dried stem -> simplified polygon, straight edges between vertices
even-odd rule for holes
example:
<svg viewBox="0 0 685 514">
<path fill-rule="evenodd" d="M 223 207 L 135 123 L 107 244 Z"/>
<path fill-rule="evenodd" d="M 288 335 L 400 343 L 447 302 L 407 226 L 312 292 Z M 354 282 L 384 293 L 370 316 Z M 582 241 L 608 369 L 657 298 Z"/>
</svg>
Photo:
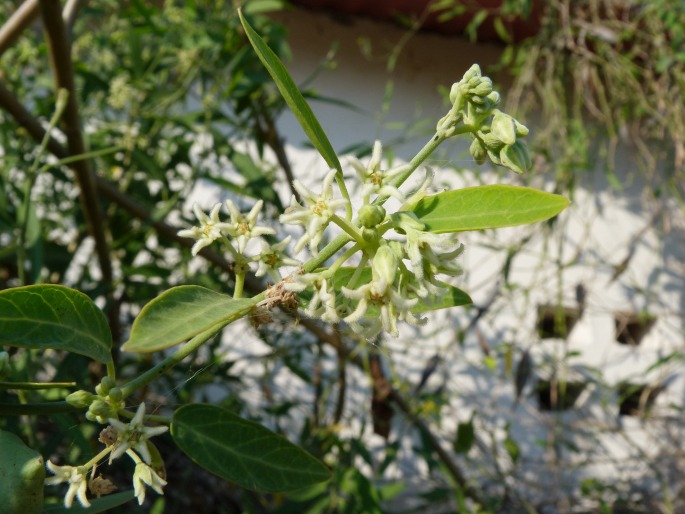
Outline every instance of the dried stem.
<svg viewBox="0 0 685 514">
<path fill-rule="evenodd" d="M 39 12 L 39 0 L 26 0 L 0 28 L 0 56 L 12 45 L 19 36 L 34 20 L 38 18 Z"/>
<path fill-rule="evenodd" d="M 395 405 L 424 436 L 457 485 L 461 488 L 465 496 L 481 506 L 485 505 L 478 492 L 466 478 L 458 465 L 444 448 L 439 440 L 420 416 L 416 414 L 412 408 L 399 391 L 386 381 L 384 385 L 377 380 L 373 387 L 382 389 L 386 391 L 386 398 Z M 339 336 L 335 336 L 310 319 L 303 318 L 298 322 L 320 340 L 332 346 L 349 361 L 362 369 L 366 367 L 360 355 L 351 353 L 342 342 Z"/>
<path fill-rule="evenodd" d="M 40 0 L 40 6 L 47 39 L 52 69 L 55 76 L 56 89 L 64 88 L 70 93 L 63 117 L 64 131 L 67 137 L 67 144 L 70 156 L 87 153 L 81 130 L 78 109 L 71 56 L 71 46 L 62 16 L 62 8 L 59 0 Z M 95 240 L 95 247 L 104 284 L 109 290 L 112 279 L 112 267 L 110 258 L 107 231 L 99 205 L 95 179 L 89 160 L 84 159 L 73 162 L 71 166 L 75 173 L 80 191 L 80 197 L 89 232 Z"/>
</svg>

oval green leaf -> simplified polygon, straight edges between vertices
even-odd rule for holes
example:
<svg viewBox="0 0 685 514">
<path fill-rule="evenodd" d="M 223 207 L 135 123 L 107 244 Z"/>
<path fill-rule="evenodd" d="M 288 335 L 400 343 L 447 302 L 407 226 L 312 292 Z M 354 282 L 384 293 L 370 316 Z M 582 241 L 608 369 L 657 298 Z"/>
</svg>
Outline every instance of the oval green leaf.
<svg viewBox="0 0 685 514">
<path fill-rule="evenodd" d="M 97 361 L 107 363 L 112 361 L 111 353 L 112 339 L 107 320 L 102 312 L 89 297 L 78 291 L 60 285 L 33 285 L 0 291 L 0 344 L 27 348 L 52 349 L 64 350 L 84 355 Z"/>
<path fill-rule="evenodd" d="M 434 233 L 445 233 L 499 228 L 540 222 L 553 217 L 571 204 L 566 197 L 529 188 L 505 185 L 485 185 L 455 190 L 428 196 L 419 201 L 412 210 L 425 225 L 427 230 Z"/>
<path fill-rule="evenodd" d="M 241 10 L 239 10 L 239 17 L 248 38 L 259 58 L 276 84 L 283 98 L 294 114 L 307 136 L 326 162 L 330 168 L 337 169 L 342 175 L 342 168 L 338 158 L 329 140 L 311 109 L 280 60 L 245 19 Z"/>
<path fill-rule="evenodd" d="M 8 514 L 40 514 L 43 510 L 43 498 L 45 471 L 43 458 L 39 453 L 25 445 L 20 438 L 9 432 L 0 430 L 0 456 L 2 456 L 2 464 L 0 468 L 0 497 L 2 501 L 2 512 Z"/>
<path fill-rule="evenodd" d="M 255 301 L 248 299 L 236 299 L 199 286 L 178 286 L 168 290 L 146 305 L 133 323 L 129 340 L 123 345 L 122 350 L 133 352 L 151 352 L 167 348 L 188 340 L 197 335 L 215 326 L 225 324 L 240 318 L 253 308 Z"/>
<path fill-rule="evenodd" d="M 330 471 L 322 462 L 281 436 L 272 432 L 259 424 L 245 420 L 230 412 L 212 405 L 194 404 L 182 407 L 174 413 L 171 426 L 171 435 L 181 450 L 200 466 L 247 489 L 263 492 L 287 492 L 310 486 L 330 479 Z"/>
</svg>

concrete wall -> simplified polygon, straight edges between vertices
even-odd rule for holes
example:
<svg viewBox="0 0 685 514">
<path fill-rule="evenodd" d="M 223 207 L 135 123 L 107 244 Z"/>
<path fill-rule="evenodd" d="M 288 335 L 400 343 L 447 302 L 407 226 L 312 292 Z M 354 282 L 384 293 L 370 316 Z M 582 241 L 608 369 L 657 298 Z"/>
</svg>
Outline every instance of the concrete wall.
<svg viewBox="0 0 685 514">
<path fill-rule="evenodd" d="M 552 506 L 550 512 L 559 512 L 568 497 L 578 497 L 578 482 L 591 476 L 616 487 L 617 497 L 639 491 L 659 496 L 660 490 L 650 463 L 659 463 L 664 481 L 675 495 L 684 460 L 680 416 L 685 385 L 682 373 L 685 241 L 683 211 L 671 200 L 655 204 L 645 192 L 646 181 L 636 168 L 630 146 L 619 152 L 618 171 L 624 189 L 611 188 L 601 170 L 580 174 L 572 205 L 554 224 L 465 234 L 464 276 L 460 286 L 471 294 L 476 306 L 490 306 L 477 325 L 459 340 L 477 309 L 453 309 L 437 313 L 421 332 L 406 326 L 397 340 L 385 339 L 381 353 L 389 371 L 409 388 L 418 382 L 424 366 L 437 354 L 441 363 L 422 391 L 448 390 L 448 401 L 426 415 L 449 448 L 458 423 L 475 416 L 479 446 L 458 461 L 494 493 L 513 485 L 522 495 Z M 396 159 L 407 160 L 430 138 L 435 122 L 448 110 L 436 90 L 449 87 L 476 61 L 485 70 L 498 60 L 501 48 L 433 34 L 408 35 L 396 27 L 359 20 L 335 20 L 323 14 L 297 11 L 274 16 L 289 28 L 292 59 L 287 65 L 297 83 L 305 83 L 321 95 L 350 103 L 356 110 L 316 101 L 311 105 L 337 150 L 379 139 L 393 143 Z M 466 151 L 467 143 L 450 143 L 429 162 L 438 172 L 438 181 L 454 187 L 484 183 L 521 183 L 519 178 L 500 170 L 477 167 Z M 298 178 L 314 188 L 327 169 L 322 159 L 303 145 L 305 135 L 288 112 L 279 122 Z M 403 478 L 417 490 L 431 487 L 436 479 L 413 453 L 416 437 L 396 415 L 391 439 L 401 439 L 400 462 L 382 478 Z M 539 305 L 578 307 L 579 285 L 586 292 L 579 319 L 567 338 L 541 338 L 537 326 Z M 372 434 L 368 422 L 369 385 L 364 376 L 358 375 L 347 403 L 346 429 L 355 434 L 364 427 L 368 444 L 381 453 L 386 441 Z M 646 386 L 665 386 L 648 419 L 620 415 L 618 384 L 624 380 Z M 581 382 L 585 387 L 572 408 L 554 413 L 541 409 L 534 382 L 556 376 L 562 383 Z M 618 312 L 652 315 L 656 320 L 639 345 L 620 344 L 616 339 Z M 311 393 L 283 369 L 272 384 L 283 397 L 311 398 Z M 516 367 L 527 350 L 534 363 L 532 376 L 516 404 L 514 381 Z M 503 447 L 508 434 L 522 448 L 518 466 L 514 466 Z M 518 248 L 506 284 L 500 275 L 509 251 Z M 533 185 L 550 191 L 554 186 L 551 177 L 533 173 Z M 394 70 L 388 72 L 387 59 L 402 44 Z M 506 75 L 493 76 L 506 100 Z M 331 66 L 316 70 L 335 47 Z M 257 355 L 259 346 L 239 351 Z M 654 364 L 681 351 L 660 367 Z M 508 477 L 499 476 L 494 458 Z M 623 262 L 627 264 L 623 273 L 613 277 Z M 259 393 L 252 392 L 254 401 L 261 402 Z M 530 124 L 532 132 L 543 127 Z"/>
</svg>

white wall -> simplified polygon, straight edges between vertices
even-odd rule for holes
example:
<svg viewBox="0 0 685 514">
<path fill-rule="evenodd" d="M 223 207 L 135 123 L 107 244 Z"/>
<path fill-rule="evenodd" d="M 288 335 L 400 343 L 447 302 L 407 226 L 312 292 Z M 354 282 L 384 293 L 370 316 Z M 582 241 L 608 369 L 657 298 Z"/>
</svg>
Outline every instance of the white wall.
<svg viewBox="0 0 685 514">
<path fill-rule="evenodd" d="M 485 234 L 465 234 L 464 276 L 461 285 L 481 306 L 496 292 L 497 300 L 460 347 L 455 333 L 466 326 L 475 309 L 454 309 L 437 313 L 427 328 L 418 333 L 406 326 L 398 340 L 386 340 L 383 359 L 401 383 L 416 384 L 428 359 L 438 352 L 445 360 L 426 387 L 427 391 L 444 385 L 450 393 L 449 402 L 428 416 L 449 448 L 458 422 L 468 420 L 475 410 L 481 444 L 491 450 L 473 452 L 458 461 L 494 490 L 503 487 L 487 463 L 496 440 L 504 469 L 512 468 L 501 446 L 506 422 L 522 451 L 521 466 L 513 473 L 524 494 L 558 503 L 575 489 L 579 478 L 593 476 L 616 484 L 617 489 L 652 488 L 654 475 L 644 463 L 644 456 L 679 461 L 683 441 L 674 405 L 683 406 L 682 358 L 645 373 L 659 359 L 683 349 L 683 321 L 685 281 L 684 221 L 682 213 L 672 202 L 652 223 L 657 208 L 645 193 L 629 147 L 619 157 L 619 178 L 627 186 L 621 191 L 610 188 L 601 171 L 584 175 L 570 207 L 549 231 L 545 225 L 507 229 Z M 406 42 L 392 74 L 386 71 L 387 58 L 406 33 L 394 27 L 357 19 L 350 24 L 334 22 L 326 15 L 297 11 L 274 16 L 289 28 L 293 60 L 286 64 L 298 84 L 308 79 L 335 44 L 334 69 L 322 69 L 310 84 L 319 94 L 351 103 L 363 113 L 317 102 L 311 105 L 337 150 L 366 141 L 396 139 L 414 122 L 421 121 L 410 141 L 397 146 L 397 158 L 408 160 L 431 136 L 434 124 L 447 110 L 436 90 L 440 86 L 448 88 L 475 61 L 485 69 L 497 62 L 501 48 L 430 34 L 416 34 Z M 547 377 L 555 364 L 565 378 L 589 383 L 573 410 L 558 414 L 540 411 L 530 382 L 518 407 L 514 407 L 513 371 L 505 366 L 506 344 L 514 345 L 514 366 L 525 348 L 531 350 L 538 376 Z M 476 166 L 461 143 L 452 143 L 429 163 L 439 169 L 438 180 L 458 186 L 500 182 L 519 183 L 517 176 Z M 540 340 L 535 329 L 537 305 L 545 304 L 575 306 L 575 286 L 582 283 L 588 294 L 582 318 L 566 340 Z M 649 420 L 619 416 L 615 385 L 624 379 L 650 385 L 668 378 L 667 386 Z M 302 146 L 305 136 L 289 113 L 278 122 L 299 179 L 315 187 L 326 168 L 323 160 Z M 615 342 L 614 311 L 648 312 L 657 317 L 656 325 L 637 348 Z M 392 438 L 404 436 L 402 463 L 384 478 L 402 477 L 419 490 L 434 480 L 411 451 L 411 433 L 396 417 Z M 357 392 L 348 399 L 348 429 L 359 430 L 359 420 L 369 415 L 369 390 L 362 376 L 356 382 Z M 507 288 L 498 278 L 508 250 L 530 235 L 530 241 L 514 259 Z M 281 395 L 311 395 L 284 371 L 275 381 Z M 612 282 L 613 267 L 624 261 L 631 243 L 636 248 L 625 272 Z M 488 368 L 481 346 L 483 339 L 490 347 L 496 367 Z M 552 189 L 551 177 L 539 175 L 532 181 L 538 188 Z M 366 427 L 367 440 L 380 451 L 384 443 Z M 385 91 L 390 80 L 393 85 L 392 97 L 383 115 Z M 363 56 L 359 42 L 370 42 L 372 59 Z M 573 443 L 582 451 L 574 454 L 564 442 Z M 565 359 L 566 352 L 578 353 Z M 506 86 L 499 91 L 506 97 Z"/>
</svg>

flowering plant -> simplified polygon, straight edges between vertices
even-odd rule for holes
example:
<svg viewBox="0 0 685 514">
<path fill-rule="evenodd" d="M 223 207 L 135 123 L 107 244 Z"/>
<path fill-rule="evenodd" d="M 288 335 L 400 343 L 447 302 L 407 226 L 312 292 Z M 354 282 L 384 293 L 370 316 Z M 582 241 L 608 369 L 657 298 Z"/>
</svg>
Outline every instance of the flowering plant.
<svg viewBox="0 0 685 514">
<path fill-rule="evenodd" d="M 290 252 L 291 236 L 276 240 L 277 229 L 259 223 L 263 203 L 259 200 L 244 214 L 231 200 L 224 203 L 230 219 L 221 218 L 222 203 L 214 205 L 208 214 L 196 204 L 193 209 L 198 225 L 179 231 L 178 236 L 194 239 L 193 256 L 210 245 L 222 244 L 233 265 L 236 283 L 230 296 L 195 285 L 171 288 L 142 309 L 122 350 L 139 353 L 156 352 L 186 343 L 142 374 L 126 383 L 118 383 L 111 349 L 113 340 L 102 312 L 87 296 L 65 287 L 50 285 L 20 287 L 0 292 L 0 343 L 21 347 L 61 349 L 81 354 L 107 365 L 108 374 L 92 393 L 84 390 L 71 393 L 60 407 L 86 410 L 86 419 L 106 426 L 99 435 L 105 448 L 82 466 L 46 464 L 52 475 L 45 484 L 69 484 L 63 503 L 69 508 L 75 499 L 84 506 L 90 505 L 88 490 L 97 497 L 113 490 L 109 480 L 95 475 L 97 464 L 127 455 L 134 461 L 133 494 L 142 505 L 148 487 L 161 495 L 166 484 L 165 469 L 151 438 L 169 430 L 175 443 L 199 465 L 246 488 L 269 492 L 289 491 L 328 480 L 330 472 L 320 460 L 258 424 L 211 405 L 191 404 L 176 409 L 171 418 L 145 416 L 145 404 L 140 403 L 134 415 L 127 412 L 127 399 L 209 341 L 225 326 L 247 316 L 257 323 L 268 323 L 271 309 L 300 307 L 305 315 L 338 327 L 348 327 L 357 337 L 370 342 L 385 333 L 398 338 L 403 323 L 418 325 L 427 323 L 426 312 L 470 303 L 470 297 L 450 282 L 463 272 L 458 259 L 463 250 L 458 232 L 538 222 L 556 215 L 569 204 L 563 197 L 526 188 L 506 186 L 484 186 L 435 193 L 432 189 L 433 171 L 419 167 L 446 139 L 463 134 L 471 139 L 470 153 L 477 163 L 487 160 L 521 174 L 531 168 L 531 159 L 523 139 L 529 129 L 499 109 L 501 96 L 476 64 L 450 89 L 451 109 L 437 124 L 435 134 L 408 164 L 385 168 L 381 143 L 376 141 L 367 164 L 351 157 L 349 164 L 359 179 L 354 203 L 343 178 L 343 167 L 328 138 L 280 61 L 241 15 L 241 21 L 251 43 L 315 147 L 331 169 L 324 176 L 320 190 L 313 190 L 296 180 L 290 203 L 278 220 L 283 224 L 300 225 L 304 231 Z M 245 284 L 249 274 L 272 279 L 276 284 L 251 297 L 246 297 Z M 406 181 L 416 173 L 423 175 L 418 186 L 406 188 Z M 0 374 L 9 366 L 0 355 Z M 339 229 L 336 236 L 329 235 L 333 225 Z M 269 455 L 268 461 L 255 456 Z"/>
</svg>

